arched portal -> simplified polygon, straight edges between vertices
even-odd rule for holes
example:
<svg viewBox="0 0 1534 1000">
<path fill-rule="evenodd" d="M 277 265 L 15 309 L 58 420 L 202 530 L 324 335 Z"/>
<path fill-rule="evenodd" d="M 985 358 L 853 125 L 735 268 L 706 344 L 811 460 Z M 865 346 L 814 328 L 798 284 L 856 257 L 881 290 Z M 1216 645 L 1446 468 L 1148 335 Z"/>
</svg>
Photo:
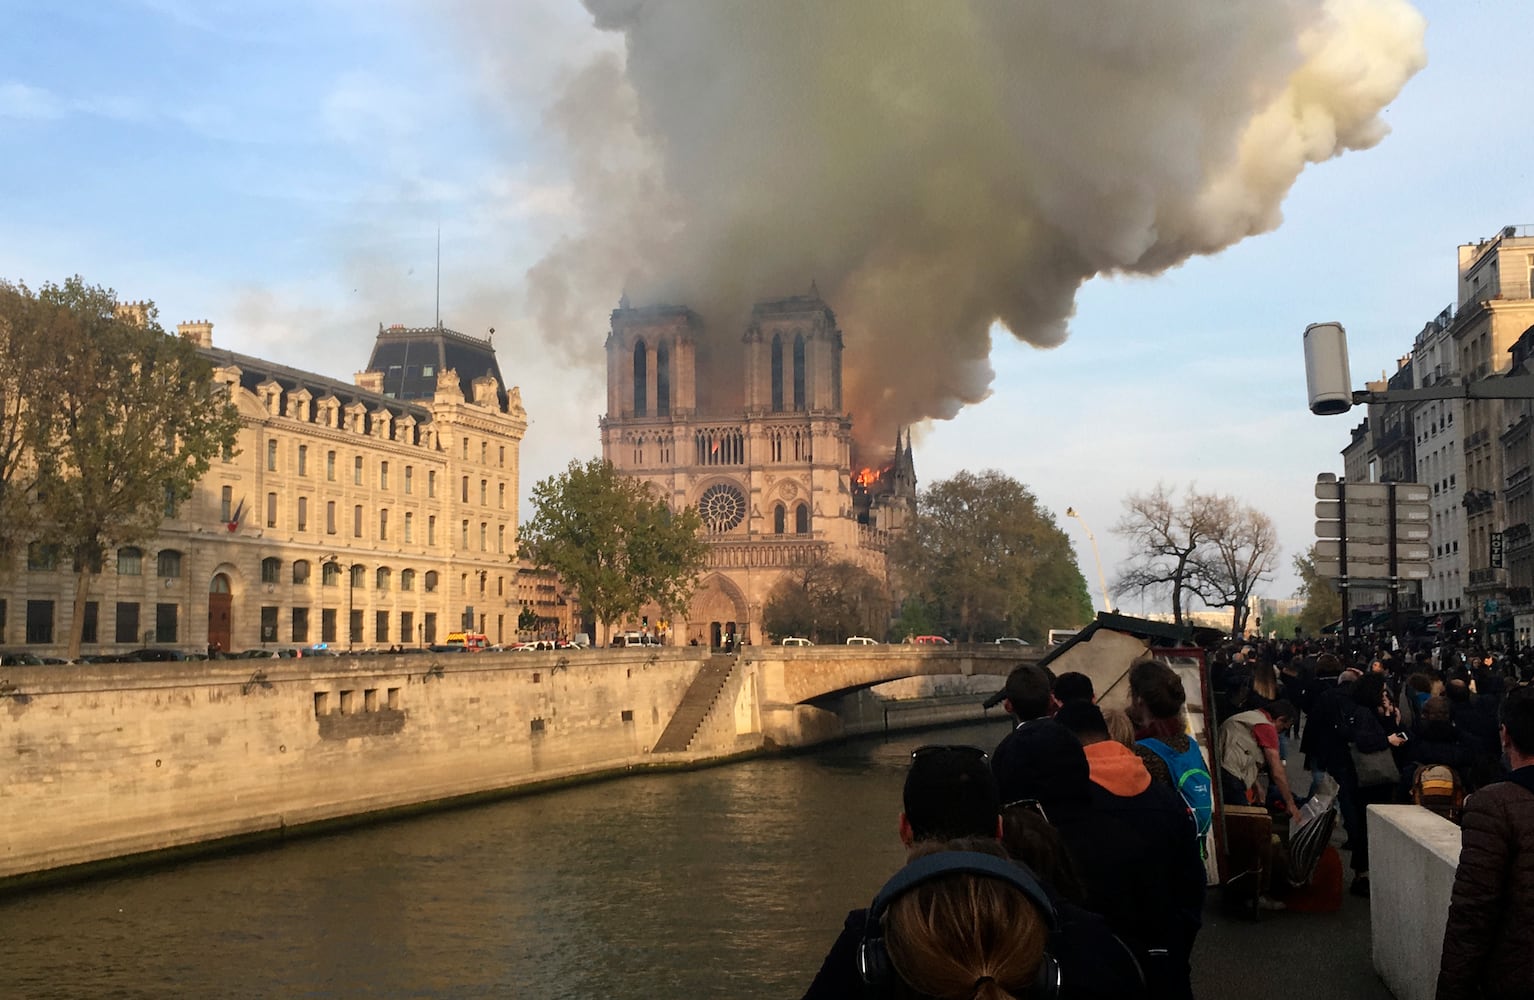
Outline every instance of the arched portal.
<svg viewBox="0 0 1534 1000">
<path fill-rule="evenodd" d="M 706 579 L 695 594 L 689 607 L 688 623 L 689 641 L 707 642 L 711 649 L 733 651 L 749 633 L 749 625 L 746 602 L 738 587 L 724 576 L 716 574 Z"/>
<path fill-rule="evenodd" d="M 221 572 L 215 574 L 210 581 L 208 603 L 208 644 L 210 652 L 230 652 L 232 625 L 232 596 L 229 576 Z"/>
</svg>

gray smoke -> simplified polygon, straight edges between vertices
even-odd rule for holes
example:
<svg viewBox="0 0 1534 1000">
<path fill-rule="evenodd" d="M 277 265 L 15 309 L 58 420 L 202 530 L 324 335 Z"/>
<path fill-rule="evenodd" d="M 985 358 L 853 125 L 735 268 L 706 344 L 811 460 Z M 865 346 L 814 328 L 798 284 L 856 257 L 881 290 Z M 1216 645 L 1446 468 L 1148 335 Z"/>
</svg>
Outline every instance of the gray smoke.
<svg viewBox="0 0 1534 1000">
<path fill-rule="evenodd" d="M 573 182 L 577 225 L 528 272 L 527 300 L 543 333 L 573 356 L 586 355 L 622 291 L 637 303 L 686 302 L 708 320 L 716 358 L 735 350 L 752 301 L 804 293 L 813 279 L 838 315 L 847 338 L 846 391 L 863 442 L 889 442 L 896 426 L 952 415 L 990 392 L 989 329 L 994 320 L 1028 343 L 1050 348 L 1064 340 L 1078 288 L 1099 273 L 1151 274 L 1279 225 L 1281 202 L 1305 165 L 1376 144 L 1388 131 L 1379 114 L 1424 63 L 1424 20 L 1403 0 L 906 0 L 584 0 L 599 29 L 621 36 L 623 52 L 597 55 L 565 79 L 545 121 L 562 138 Z"/>
</svg>

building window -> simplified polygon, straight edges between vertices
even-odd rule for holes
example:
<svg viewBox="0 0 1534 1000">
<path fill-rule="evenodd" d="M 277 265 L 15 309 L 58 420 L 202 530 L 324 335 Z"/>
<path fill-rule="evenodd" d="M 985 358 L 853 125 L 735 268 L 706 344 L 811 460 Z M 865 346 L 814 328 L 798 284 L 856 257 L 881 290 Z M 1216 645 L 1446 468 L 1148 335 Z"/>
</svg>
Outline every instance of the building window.
<svg viewBox="0 0 1534 1000">
<path fill-rule="evenodd" d="M 307 455 L 308 445 L 299 444 L 297 454 L 297 474 L 300 476 L 307 476 Z"/>
<path fill-rule="evenodd" d="M 648 360 L 646 343 L 642 340 L 638 340 L 635 345 L 633 351 L 633 385 L 634 415 L 642 417 L 647 415 L 648 374 L 647 370 Z"/>
<path fill-rule="evenodd" d="M 335 501 L 327 501 L 326 508 L 326 533 L 333 535 L 337 533 L 337 506 Z"/>
<path fill-rule="evenodd" d="M 809 533 L 809 507 L 805 504 L 801 503 L 796 506 L 795 511 L 795 532 L 798 534 L 805 534 Z"/>
<path fill-rule="evenodd" d="M 469 502 L 469 476 L 463 476 L 461 482 L 461 501 L 466 504 Z"/>
<path fill-rule="evenodd" d="M 160 643 L 174 643 L 178 641 L 178 619 L 179 605 L 172 603 L 157 603 L 156 609 L 155 642 Z"/>
<path fill-rule="evenodd" d="M 280 582 L 281 566 L 281 560 L 275 557 L 267 557 L 262 560 L 261 567 L 261 582 L 267 584 L 275 584 Z"/>
<path fill-rule="evenodd" d="M 322 609 L 321 634 L 320 641 L 327 644 L 333 644 L 337 642 L 337 628 L 338 620 L 337 609 Z"/>
<path fill-rule="evenodd" d="M 498 486 L 498 493 L 497 497 L 498 501 L 498 509 L 505 510 L 505 502 L 506 484 L 501 482 Z"/>
<path fill-rule="evenodd" d="M 178 502 L 175 489 L 171 486 L 167 485 L 164 491 L 164 495 L 163 516 L 168 519 L 176 517 Z"/>
<path fill-rule="evenodd" d="M 353 468 L 354 476 L 354 485 L 363 485 L 363 471 L 364 461 L 362 456 L 359 455 L 354 458 Z"/>
<path fill-rule="evenodd" d="M 428 515 L 428 537 L 427 542 L 428 546 L 436 546 L 436 515 Z"/>
<path fill-rule="evenodd" d="M 260 641 L 263 643 L 278 642 L 278 606 L 262 606 L 260 610 Z"/>
<path fill-rule="evenodd" d="M 481 552 L 488 551 L 488 526 L 486 522 L 479 522 L 479 548 Z"/>
<path fill-rule="evenodd" d="M 414 633 L 413 612 L 406 611 L 400 613 L 400 638 L 402 642 L 411 642 L 414 638 Z"/>
<path fill-rule="evenodd" d="M 504 468 L 505 464 L 505 446 L 501 445 L 498 449 L 498 466 Z M 1530 267 L 1534 267 L 1533 263 Z"/>
<path fill-rule="evenodd" d="M 436 592 L 438 585 L 438 572 L 433 570 L 425 573 L 423 581 L 423 588 L 425 592 L 430 593 Z"/>
<path fill-rule="evenodd" d="M 309 609 L 305 607 L 294 607 L 291 613 L 291 620 L 290 641 L 297 643 L 307 643 L 309 639 Z"/>
<path fill-rule="evenodd" d="M 780 535 L 785 532 L 786 524 L 786 510 L 784 505 L 780 503 L 774 506 L 773 517 L 773 527 L 774 533 Z"/>
<path fill-rule="evenodd" d="M 469 521 L 466 519 L 461 521 L 460 548 L 466 551 L 469 547 Z"/>
<path fill-rule="evenodd" d="M 179 551 L 168 549 L 160 552 L 157 558 L 157 572 L 160 577 L 170 579 L 180 578 L 182 574 L 182 555 Z"/>
<path fill-rule="evenodd" d="M 56 569 L 58 558 L 58 549 L 56 545 L 37 542 L 31 542 L 28 547 L 27 566 L 29 571 L 40 571 L 44 572 Z"/>
<path fill-rule="evenodd" d="M 226 523 L 231 522 L 233 518 L 232 514 L 233 510 L 232 487 L 227 485 L 221 488 L 220 497 L 220 520 Z"/>
<path fill-rule="evenodd" d="M 506 525 L 498 525 L 497 532 L 497 552 L 501 554 L 505 554 L 505 541 Z"/>
<path fill-rule="evenodd" d="M 297 497 L 297 531 L 302 532 L 307 530 L 308 497 Z"/>
<path fill-rule="evenodd" d="M 361 564 L 353 564 L 349 567 L 350 587 L 355 590 L 365 589 L 366 568 Z"/>
<path fill-rule="evenodd" d="M 377 611 L 375 614 L 375 636 L 374 641 L 380 643 L 386 643 L 390 641 L 389 636 L 389 612 L 385 611 Z"/>
<path fill-rule="evenodd" d="M 771 346 L 771 412 L 782 412 L 784 395 L 783 390 L 783 356 L 782 341 L 780 335 L 774 334 Z"/>
<path fill-rule="evenodd" d="M 657 344 L 657 355 L 656 416 L 668 416 L 670 412 L 670 375 L 669 352 L 665 343 Z"/>
<path fill-rule="evenodd" d="M 365 641 L 363 633 L 364 612 L 359 609 L 353 609 L 349 614 L 348 645 Z"/>
<path fill-rule="evenodd" d="M 327 481 L 335 482 L 336 477 L 336 461 L 337 453 L 333 450 L 329 450 L 326 456 L 326 477 Z"/>
<path fill-rule="evenodd" d="M 403 476 L 403 488 L 406 495 L 413 494 L 413 467 L 408 465 L 404 467 Z"/>
<path fill-rule="evenodd" d="M 381 460 L 379 472 L 379 488 L 386 490 L 389 488 L 389 463 Z"/>
<path fill-rule="evenodd" d="M 461 454 L 461 458 L 466 461 L 469 459 L 469 437 L 462 437 Z"/>
<path fill-rule="evenodd" d="M 388 533 L 389 513 L 388 509 L 380 509 L 379 514 L 379 540 L 388 540 Z"/>
<path fill-rule="evenodd" d="M 413 513 L 408 511 L 403 514 L 403 541 L 407 544 L 413 543 Z"/>
<path fill-rule="evenodd" d="M 482 479 L 479 485 L 479 500 L 480 506 L 487 506 L 488 502 L 488 484 L 486 480 Z"/>
<path fill-rule="evenodd" d="M 118 643 L 136 643 L 140 642 L 139 631 L 139 604 L 134 602 L 117 602 L 115 613 L 115 628 L 114 641 Z"/>
<path fill-rule="evenodd" d="M 266 523 L 267 527 L 272 528 L 276 527 L 278 496 L 274 491 L 267 494 L 266 503 Z"/>
<path fill-rule="evenodd" d="M 379 567 L 375 574 L 375 589 L 379 591 L 388 591 L 390 587 L 392 573 L 388 567 Z"/>
<path fill-rule="evenodd" d="M 26 634 L 25 641 L 29 644 L 47 644 L 53 642 L 54 619 L 54 602 L 50 600 L 27 600 Z"/>
<path fill-rule="evenodd" d="M 806 352 L 805 341 L 802 334 L 796 334 L 793 347 L 793 375 L 794 411 L 802 411 L 806 409 L 806 373 L 805 368 Z"/>
<path fill-rule="evenodd" d="M 118 576 L 140 576 L 142 572 L 142 550 L 135 547 L 125 547 L 118 550 L 116 563 Z"/>
<path fill-rule="evenodd" d="M 411 569 L 403 569 L 400 575 L 400 591 L 411 591 L 414 589 L 415 571 Z"/>
<path fill-rule="evenodd" d="M 341 575 L 341 568 L 338 562 L 329 561 L 322 564 L 322 586 L 329 587 L 338 585 Z"/>
<path fill-rule="evenodd" d="M 293 563 L 292 572 L 292 582 L 295 584 L 304 584 L 308 582 L 310 578 L 311 568 L 310 563 L 306 560 L 298 560 Z"/>
<path fill-rule="evenodd" d="M 436 498 L 436 470 L 428 470 L 427 485 L 427 494 L 428 498 Z"/>
<path fill-rule="evenodd" d="M 353 532 L 355 538 L 363 538 L 363 505 L 354 505 Z"/>
<path fill-rule="evenodd" d="M 277 465 L 278 442 L 274 439 L 269 439 L 267 443 L 267 471 L 276 471 Z"/>
<path fill-rule="evenodd" d="M 425 612 L 423 616 L 424 619 L 422 625 L 424 640 L 425 644 L 432 644 L 436 642 L 437 620 L 437 616 L 435 612 Z"/>
<path fill-rule="evenodd" d="M 480 444 L 480 464 L 484 465 L 488 463 L 488 442 L 482 441 Z"/>
<path fill-rule="evenodd" d="M 85 605 L 82 624 L 82 643 L 91 644 L 98 644 L 99 604 L 95 601 L 88 601 Z"/>
</svg>

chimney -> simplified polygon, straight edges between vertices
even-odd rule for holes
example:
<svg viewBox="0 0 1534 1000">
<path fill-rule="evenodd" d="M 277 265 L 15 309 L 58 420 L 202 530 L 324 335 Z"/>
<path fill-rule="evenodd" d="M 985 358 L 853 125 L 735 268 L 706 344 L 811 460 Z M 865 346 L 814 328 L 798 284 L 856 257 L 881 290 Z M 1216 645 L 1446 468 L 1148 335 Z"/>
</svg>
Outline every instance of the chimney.
<svg viewBox="0 0 1534 1000">
<path fill-rule="evenodd" d="M 191 341 L 197 346 L 203 348 L 212 348 L 212 332 L 213 324 L 208 320 L 186 321 L 178 324 L 178 332 L 181 337 Z"/>
</svg>

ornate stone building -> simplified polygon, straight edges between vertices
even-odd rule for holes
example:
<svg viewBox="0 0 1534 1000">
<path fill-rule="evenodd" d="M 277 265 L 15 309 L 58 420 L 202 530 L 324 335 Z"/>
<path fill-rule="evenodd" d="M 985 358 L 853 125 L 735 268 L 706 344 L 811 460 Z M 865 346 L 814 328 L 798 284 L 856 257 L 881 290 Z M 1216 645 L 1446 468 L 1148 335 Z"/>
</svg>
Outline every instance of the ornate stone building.
<svg viewBox="0 0 1534 1000">
<path fill-rule="evenodd" d="M 167 512 L 158 537 L 143 546 L 126 546 L 109 555 L 86 604 L 83 653 L 112 653 L 151 645 L 189 650 L 308 646 L 319 643 L 355 648 L 431 643 L 469 624 L 497 641 L 514 641 L 521 602 L 517 593 L 518 458 L 527 419 L 516 388 L 505 388 L 490 342 L 439 328 L 381 328 L 368 370 L 355 375 L 355 385 L 212 346 L 212 323 L 198 322 L 179 326 L 214 366 L 214 378 L 227 387 L 241 418 L 237 451 L 213 465 L 188 503 Z M 0 645 L 46 655 L 64 650 L 72 621 L 73 575 L 37 545 L 0 575 Z"/>
<path fill-rule="evenodd" d="M 626 298 L 612 314 L 606 346 L 608 382 L 607 412 L 600 422 L 603 455 L 621 471 L 654 483 L 675 507 L 697 506 L 712 544 L 707 569 L 687 611 L 672 623 L 671 642 L 722 645 L 736 638 L 762 644 L 761 611 L 771 589 L 786 572 L 817 560 L 852 559 L 884 578 L 886 544 L 914 516 L 916 484 L 909 441 L 896 440 L 893 457 L 876 469 L 855 467 L 851 417 L 844 407 L 842 387 L 843 341 L 833 312 L 812 287 L 810 294 L 756 304 L 743 334 L 738 361 L 724 361 L 718 344 L 705 339 L 700 316 L 684 306 L 630 307 Z"/>
</svg>

